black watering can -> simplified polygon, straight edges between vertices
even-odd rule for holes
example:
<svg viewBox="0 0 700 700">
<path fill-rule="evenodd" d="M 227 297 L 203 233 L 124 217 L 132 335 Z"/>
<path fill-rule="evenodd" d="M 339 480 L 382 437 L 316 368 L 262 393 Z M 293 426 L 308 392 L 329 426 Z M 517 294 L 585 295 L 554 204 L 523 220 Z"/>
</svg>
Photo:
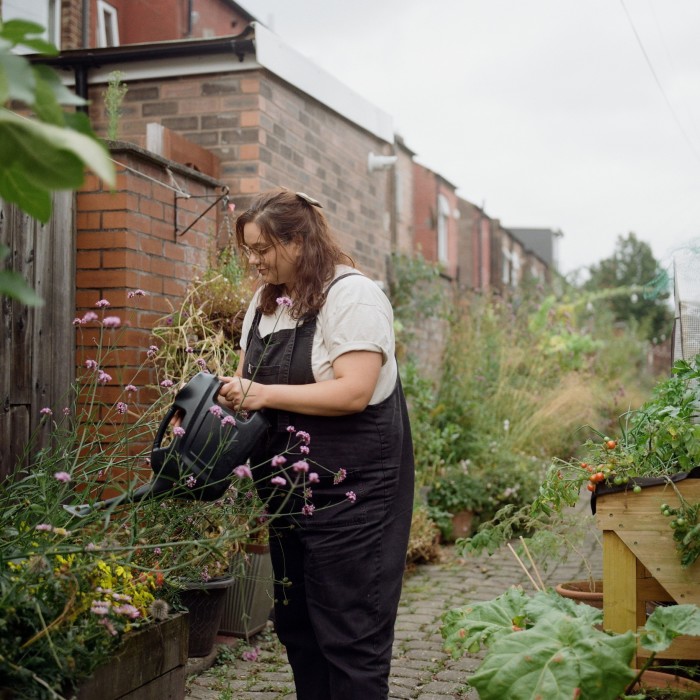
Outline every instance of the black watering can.
<svg viewBox="0 0 700 700">
<path fill-rule="evenodd" d="M 255 446 L 271 425 L 262 412 L 255 412 L 244 418 L 221 406 L 216 399 L 222 383 L 216 376 L 205 372 L 199 372 L 177 394 L 172 406 L 161 422 L 153 446 L 151 456 L 152 480 L 131 492 L 90 504 L 64 505 L 65 510 L 76 516 L 84 517 L 92 511 L 126 503 L 132 503 L 166 494 L 170 497 L 211 501 L 222 497 L 229 485 L 229 479 L 237 466 L 245 463 Z M 180 426 L 185 433 L 176 435 L 168 445 L 162 446 L 163 439 L 169 426 L 176 415 L 180 417 Z"/>
</svg>

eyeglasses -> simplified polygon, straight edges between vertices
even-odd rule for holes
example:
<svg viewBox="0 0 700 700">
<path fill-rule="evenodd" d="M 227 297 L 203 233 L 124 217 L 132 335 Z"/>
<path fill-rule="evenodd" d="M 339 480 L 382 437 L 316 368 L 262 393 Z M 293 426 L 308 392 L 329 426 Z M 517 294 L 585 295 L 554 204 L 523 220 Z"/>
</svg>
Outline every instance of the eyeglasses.
<svg viewBox="0 0 700 700">
<path fill-rule="evenodd" d="M 249 258 L 253 255 L 259 258 L 263 257 L 267 251 L 274 247 L 274 244 L 269 244 L 269 245 L 260 247 L 256 247 L 252 248 L 245 245 L 241 245 L 240 249 L 244 256 Z"/>
</svg>

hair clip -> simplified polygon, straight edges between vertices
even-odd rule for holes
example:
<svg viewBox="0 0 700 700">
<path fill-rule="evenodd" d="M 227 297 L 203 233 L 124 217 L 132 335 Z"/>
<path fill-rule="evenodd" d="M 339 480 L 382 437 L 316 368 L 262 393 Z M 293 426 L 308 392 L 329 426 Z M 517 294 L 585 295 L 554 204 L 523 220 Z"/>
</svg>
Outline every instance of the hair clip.
<svg viewBox="0 0 700 700">
<path fill-rule="evenodd" d="M 310 205 L 320 208 L 323 208 L 320 202 L 306 194 L 302 192 L 296 192 L 295 195 Z"/>
</svg>

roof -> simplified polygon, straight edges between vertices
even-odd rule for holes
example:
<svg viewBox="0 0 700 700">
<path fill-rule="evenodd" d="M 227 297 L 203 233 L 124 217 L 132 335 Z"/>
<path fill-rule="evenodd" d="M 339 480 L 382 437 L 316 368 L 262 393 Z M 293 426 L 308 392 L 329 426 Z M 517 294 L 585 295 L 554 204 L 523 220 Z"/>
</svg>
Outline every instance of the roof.
<svg viewBox="0 0 700 700">
<path fill-rule="evenodd" d="M 551 267 L 556 267 L 555 252 L 555 239 L 563 235 L 560 230 L 554 230 L 547 228 L 516 228 L 508 227 L 508 229 L 523 245 L 534 253 Z"/>
<path fill-rule="evenodd" d="M 394 144 L 393 118 L 306 57 L 289 46 L 278 36 L 258 22 L 254 22 L 239 35 L 206 39 L 190 39 L 65 51 L 56 57 L 32 56 L 30 60 L 75 73 L 65 81 L 70 85 L 85 79 L 87 84 L 106 84 L 115 66 L 119 66 L 125 81 L 191 75 L 224 73 L 261 68 L 265 69 L 360 127 L 388 143 Z"/>
</svg>

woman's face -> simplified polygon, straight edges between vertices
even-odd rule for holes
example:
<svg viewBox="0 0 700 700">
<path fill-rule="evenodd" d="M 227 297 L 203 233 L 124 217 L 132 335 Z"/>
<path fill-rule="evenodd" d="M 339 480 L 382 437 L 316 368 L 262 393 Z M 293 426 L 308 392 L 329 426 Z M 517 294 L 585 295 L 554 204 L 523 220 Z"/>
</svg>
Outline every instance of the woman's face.
<svg viewBox="0 0 700 700">
<path fill-rule="evenodd" d="M 293 288 L 296 277 L 297 264 L 300 253 L 299 244 L 295 241 L 286 244 L 278 243 L 270 243 L 264 236 L 255 222 L 247 222 L 244 227 L 245 254 L 247 249 L 249 262 L 256 267 L 257 271 L 263 282 L 275 285 L 285 285 L 288 292 Z"/>
</svg>

